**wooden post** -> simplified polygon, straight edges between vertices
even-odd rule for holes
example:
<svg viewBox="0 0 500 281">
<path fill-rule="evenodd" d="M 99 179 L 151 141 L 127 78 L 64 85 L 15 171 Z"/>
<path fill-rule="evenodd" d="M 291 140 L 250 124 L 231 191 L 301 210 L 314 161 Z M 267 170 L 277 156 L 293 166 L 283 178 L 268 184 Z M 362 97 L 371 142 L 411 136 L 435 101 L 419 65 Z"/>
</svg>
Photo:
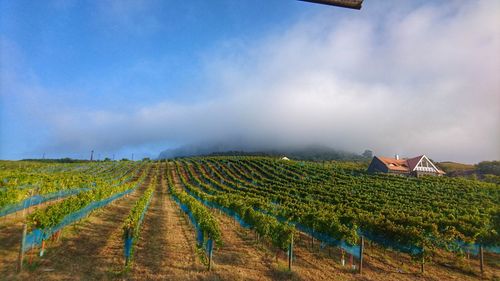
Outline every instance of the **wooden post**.
<svg viewBox="0 0 500 281">
<path fill-rule="evenodd" d="M 22 235 L 21 244 L 19 252 L 18 261 L 18 271 L 19 273 L 22 272 L 24 256 L 24 252 L 25 242 L 27 231 L 27 225 L 25 224 L 23 224 L 23 228 Z"/>
<path fill-rule="evenodd" d="M 292 269 L 293 252 L 293 234 L 291 240 L 291 241 L 289 245 L 288 254 L 288 270 L 291 271 Z"/>
<path fill-rule="evenodd" d="M 484 259 L 483 246 L 481 245 L 479 246 L 480 262 L 480 266 L 481 274 L 485 273 L 484 272 Z"/>
<path fill-rule="evenodd" d="M 361 236 L 360 253 L 360 259 L 359 270 L 359 274 L 362 274 L 363 264 L 363 259 L 364 243 L 364 236 Z"/>
<path fill-rule="evenodd" d="M 345 250 L 341 248 L 341 263 L 344 268 L 345 265 Z"/>
<path fill-rule="evenodd" d="M 209 261 L 208 266 L 208 271 L 211 271 L 212 265 L 213 248 L 213 240 L 209 238 L 208 241 L 208 247 L 209 245 L 208 254 Z"/>
<path fill-rule="evenodd" d="M 42 240 L 41 250 L 40 252 L 40 256 L 41 258 L 44 254 L 45 250 L 45 240 Z"/>
<path fill-rule="evenodd" d="M 422 253 L 421 268 L 421 273 L 424 274 L 425 272 L 425 257 L 423 251 Z"/>
</svg>

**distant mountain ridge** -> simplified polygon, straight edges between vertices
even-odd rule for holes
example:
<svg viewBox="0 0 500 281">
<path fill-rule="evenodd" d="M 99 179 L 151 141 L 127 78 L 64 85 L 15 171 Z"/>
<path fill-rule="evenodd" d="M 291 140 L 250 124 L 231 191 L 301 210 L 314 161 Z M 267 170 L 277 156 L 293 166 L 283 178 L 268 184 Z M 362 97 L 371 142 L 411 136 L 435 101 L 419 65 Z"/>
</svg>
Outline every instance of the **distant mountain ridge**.
<svg viewBox="0 0 500 281">
<path fill-rule="evenodd" d="M 218 155 L 245 155 L 268 156 L 286 156 L 292 159 L 301 160 L 321 161 L 326 160 L 346 160 L 355 161 L 366 160 L 367 158 L 359 154 L 334 149 L 329 147 L 317 145 L 312 145 L 301 147 L 277 149 L 245 149 L 235 146 L 216 144 L 218 145 L 202 146 L 190 145 L 177 148 L 164 150 L 159 154 L 158 159 L 169 159 L 181 157 Z"/>
</svg>

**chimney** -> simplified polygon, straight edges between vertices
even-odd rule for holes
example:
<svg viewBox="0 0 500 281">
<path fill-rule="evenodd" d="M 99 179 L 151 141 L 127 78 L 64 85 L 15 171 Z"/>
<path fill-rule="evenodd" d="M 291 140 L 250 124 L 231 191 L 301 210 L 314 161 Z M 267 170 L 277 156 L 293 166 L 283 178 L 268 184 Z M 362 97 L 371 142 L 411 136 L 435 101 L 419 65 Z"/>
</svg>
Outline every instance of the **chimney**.
<svg viewBox="0 0 500 281">
<path fill-rule="evenodd" d="M 395 159 L 398 160 L 400 159 L 398 154 L 395 154 Z"/>
</svg>

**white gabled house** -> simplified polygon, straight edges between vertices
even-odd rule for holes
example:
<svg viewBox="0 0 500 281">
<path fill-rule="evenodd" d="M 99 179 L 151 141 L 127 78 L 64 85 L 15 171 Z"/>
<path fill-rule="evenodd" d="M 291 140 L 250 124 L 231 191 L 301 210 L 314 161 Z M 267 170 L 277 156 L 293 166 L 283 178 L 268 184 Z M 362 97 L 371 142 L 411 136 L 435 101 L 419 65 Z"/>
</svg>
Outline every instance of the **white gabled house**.
<svg viewBox="0 0 500 281">
<path fill-rule="evenodd" d="M 367 172 L 376 172 L 396 174 L 409 175 L 415 176 L 430 175 L 435 175 L 440 176 L 446 173 L 435 166 L 435 164 L 430 161 L 427 156 L 423 155 L 412 158 L 404 159 L 399 159 L 398 154 L 394 158 L 375 156 L 372 160 Z"/>
</svg>

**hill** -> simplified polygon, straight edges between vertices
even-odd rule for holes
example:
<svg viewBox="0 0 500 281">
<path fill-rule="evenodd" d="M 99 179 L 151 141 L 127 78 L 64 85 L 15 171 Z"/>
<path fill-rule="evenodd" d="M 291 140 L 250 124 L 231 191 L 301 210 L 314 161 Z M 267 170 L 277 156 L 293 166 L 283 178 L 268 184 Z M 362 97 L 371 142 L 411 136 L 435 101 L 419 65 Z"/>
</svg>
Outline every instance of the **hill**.
<svg viewBox="0 0 500 281">
<path fill-rule="evenodd" d="M 475 171 L 475 166 L 470 164 L 465 164 L 454 162 L 448 161 L 444 161 L 446 162 L 440 162 L 436 163 L 439 167 L 449 175 L 474 173 Z"/>
<path fill-rule="evenodd" d="M 500 184 L 500 161 L 483 161 L 479 163 L 474 165 L 458 163 L 454 162 L 440 162 L 436 164 L 446 172 L 448 176 L 455 177 L 464 177 L 482 180 L 483 181 L 495 183 Z"/>
<path fill-rule="evenodd" d="M 159 154 L 158 159 L 169 159 L 185 157 L 200 156 L 223 156 L 238 155 L 279 157 L 284 156 L 297 160 L 320 161 L 336 160 L 349 161 L 363 161 L 368 159 L 361 155 L 356 153 L 339 150 L 325 146 L 316 145 L 312 145 L 300 147 L 293 147 L 278 149 L 254 149 L 231 145 L 217 144 L 215 145 L 196 145 L 184 146 L 177 148 L 164 150 Z"/>
</svg>

